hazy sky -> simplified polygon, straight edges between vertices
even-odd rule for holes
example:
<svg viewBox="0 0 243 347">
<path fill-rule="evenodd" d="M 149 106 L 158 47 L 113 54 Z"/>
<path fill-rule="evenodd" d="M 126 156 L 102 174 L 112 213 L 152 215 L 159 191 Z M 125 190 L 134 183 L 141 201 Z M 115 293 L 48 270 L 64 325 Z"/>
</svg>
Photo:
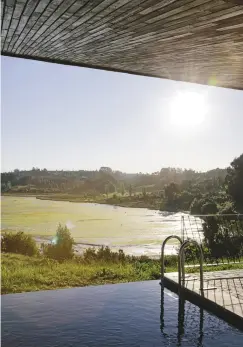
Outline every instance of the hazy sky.
<svg viewBox="0 0 243 347">
<path fill-rule="evenodd" d="M 237 156 L 243 152 L 243 92 L 233 90 L 130 75 L 26 60 L 2 57 L 2 171 L 35 167 L 51 169 L 96 169 L 102 166 L 109 166 L 113 169 L 129 172 L 153 172 L 168 166 L 206 170 L 217 167 L 225 167 Z M 203 107 L 208 110 L 200 122 L 195 121 L 200 115 Z M 204 106 L 201 105 L 193 95 L 202 95 L 204 99 Z M 185 101 L 182 108 L 178 105 L 178 92 Z M 172 105 L 176 105 L 178 116 L 172 115 Z M 186 103 L 191 110 L 185 112 Z M 188 91 L 200 94 L 187 94 Z M 188 97 L 193 101 L 188 102 Z"/>
</svg>

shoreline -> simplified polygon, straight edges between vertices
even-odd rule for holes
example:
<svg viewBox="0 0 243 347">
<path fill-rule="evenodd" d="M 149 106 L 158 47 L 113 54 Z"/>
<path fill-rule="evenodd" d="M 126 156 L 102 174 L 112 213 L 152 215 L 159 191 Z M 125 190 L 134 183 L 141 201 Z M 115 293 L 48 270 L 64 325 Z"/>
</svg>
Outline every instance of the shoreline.
<svg viewBox="0 0 243 347">
<path fill-rule="evenodd" d="M 1 195 L 3 196 L 20 197 L 34 197 L 39 200 L 58 201 L 78 203 L 89 203 L 106 205 L 113 206 L 128 208 L 141 208 L 158 211 L 161 211 L 159 207 L 160 203 L 156 204 L 156 207 L 155 205 L 145 201 L 132 200 L 128 201 L 113 201 L 115 200 L 111 198 L 107 198 L 110 200 L 104 199 L 86 199 L 81 197 L 77 195 L 76 197 L 75 195 L 69 196 L 64 194 L 50 195 L 25 194 L 20 194 L 22 193 L 15 194 L 5 193 Z M 185 212 L 177 210 L 175 211 L 163 211 L 166 212 L 172 213 Z M 120 198 L 121 200 L 125 198 Z"/>
<path fill-rule="evenodd" d="M 108 201 L 105 199 L 100 200 L 98 199 L 83 199 L 79 196 L 75 197 L 75 195 L 72 199 L 72 197 L 58 196 L 38 196 L 37 194 L 36 199 L 40 200 L 59 201 L 64 201 L 78 203 L 89 203 L 106 205 L 113 206 L 121 207 L 136 208 L 144 208 L 152 210 L 159 210 L 159 208 L 154 207 L 156 206 L 150 206 L 152 205 L 143 201 L 122 201 L 118 202 L 112 201 Z"/>
<path fill-rule="evenodd" d="M 146 256 L 150 259 L 154 259 L 156 260 L 160 259 L 161 251 L 161 245 L 155 246 L 153 248 L 153 244 L 128 245 L 122 245 L 100 244 L 80 242 L 75 242 L 74 247 L 75 253 L 81 256 L 86 249 L 93 248 L 97 250 L 102 247 L 109 247 L 113 252 L 117 252 L 122 249 L 126 255 L 133 256 Z M 177 254 L 177 250 L 178 244 L 168 244 L 165 251 L 165 255 L 169 255 L 168 256 Z M 38 236 L 32 236 L 41 249 L 41 243 L 47 244 L 51 242 L 51 238 L 42 238 Z"/>
</svg>

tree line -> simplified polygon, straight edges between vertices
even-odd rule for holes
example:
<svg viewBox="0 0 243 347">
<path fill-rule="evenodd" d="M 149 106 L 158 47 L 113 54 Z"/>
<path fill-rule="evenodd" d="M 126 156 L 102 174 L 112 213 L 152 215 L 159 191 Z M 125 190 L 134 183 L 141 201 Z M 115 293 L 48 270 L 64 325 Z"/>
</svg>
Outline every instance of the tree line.
<svg viewBox="0 0 243 347">
<path fill-rule="evenodd" d="M 171 168 L 163 168 L 159 171 L 150 174 L 146 173 L 124 173 L 120 171 L 113 170 L 108 167 L 102 167 L 98 170 L 92 171 L 83 170 L 75 171 L 68 171 L 60 170 L 52 171 L 45 169 L 33 168 L 30 170 L 19 170 L 17 169 L 12 172 L 6 172 L 1 174 L 1 189 L 2 193 L 10 193 L 16 194 L 20 193 L 27 194 L 31 193 L 34 195 L 56 193 L 75 194 L 94 197 L 100 195 L 104 195 L 107 199 L 125 201 L 141 201 L 145 202 L 147 207 L 152 206 L 158 207 L 162 210 L 171 211 L 189 211 L 193 214 L 236 213 L 243 210 L 243 154 L 233 160 L 228 168 L 222 169 L 217 168 L 206 172 L 199 172 L 191 169 Z"/>
</svg>

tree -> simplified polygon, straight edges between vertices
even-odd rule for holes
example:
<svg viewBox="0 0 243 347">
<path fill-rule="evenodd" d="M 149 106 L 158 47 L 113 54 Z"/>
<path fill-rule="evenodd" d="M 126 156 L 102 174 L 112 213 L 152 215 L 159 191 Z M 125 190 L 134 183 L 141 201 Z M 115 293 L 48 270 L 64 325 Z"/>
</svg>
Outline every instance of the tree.
<svg viewBox="0 0 243 347">
<path fill-rule="evenodd" d="M 201 209 L 202 213 L 203 214 L 207 215 L 208 214 L 215 214 L 219 211 L 218 210 L 216 203 L 212 201 L 209 201 L 204 204 L 203 204 Z"/>
<path fill-rule="evenodd" d="M 122 195 L 123 197 L 125 193 L 125 189 L 123 181 L 120 185 L 120 192 Z"/>
<path fill-rule="evenodd" d="M 190 209 L 190 213 L 194 215 L 201 215 L 202 213 L 201 209 L 202 209 L 203 204 L 205 203 L 204 199 L 202 199 L 194 198 L 191 204 Z"/>
<path fill-rule="evenodd" d="M 180 208 L 180 209 L 185 210 L 189 210 L 189 209 L 194 197 L 189 191 L 185 190 L 183 190 L 180 194 L 176 194 Z"/>
<path fill-rule="evenodd" d="M 105 187 L 105 192 L 108 198 L 109 192 L 109 184 L 106 184 Z"/>
<path fill-rule="evenodd" d="M 129 195 L 131 198 L 132 194 L 132 185 L 130 183 L 129 188 Z"/>
<path fill-rule="evenodd" d="M 1 183 L 1 192 L 5 192 L 7 189 L 7 187 L 5 183 Z"/>
<path fill-rule="evenodd" d="M 177 184 L 173 182 L 169 184 L 164 187 L 165 198 L 166 198 L 168 202 L 172 202 L 176 194 L 178 194 L 180 190 L 178 184 Z"/>
<path fill-rule="evenodd" d="M 102 172 L 110 174 L 112 174 L 112 169 L 109 167 L 101 167 L 99 171 Z"/>
<path fill-rule="evenodd" d="M 227 202 L 222 203 L 219 210 L 219 214 L 236 214 L 235 208 L 233 202 L 229 201 L 225 201 Z"/>
<path fill-rule="evenodd" d="M 190 213 L 196 215 L 202 215 L 215 214 L 218 212 L 218 208 L 216 202 L 211 199 L 207 196 L 205 198 L 205 196 L 201 198 L 194 198 L 194 199 L 191 204 L 190 209 Z"/>
<path fill-rule="evenodd" d="M 73 250 L 74 242 L 74 241 L 69 230 L 67 226 L 63 226 L 59 223 L 57 230 L 56 235 L 53 239 L 51 244 L 49 244 L 43 247 L 43 251 L 44 255 L 50 258 L 62 261 L 68 259 L 72 258 L 74 254 L 74 248 Z"/>
<path fill-rule="evenodd" d="M 210 216 L 202 218 L 204 219 L 203 227 L 204 235 L 205 238 L 204 241 L 205 246 L 209 249 L 211 257 L 218 259 L 221 258 L 234 259 L 238 259 L 242 255 L 243 247 L 243 230 L 240 226 L 239 222 L 238 217 L 232 219 L 231 217 L 224 218 L 218 218 L 218 216 Z"/>
<path fill-rule="evenodd" d="M 243 211 L 243 154 L 236 158 L 232 161 L 231 165 L 227 170 L 227 175 L 225 180 L 227 187 L 227 191 L 230 196 L 231 196 L 234 203 L 238 211 Z"/>
</svg>

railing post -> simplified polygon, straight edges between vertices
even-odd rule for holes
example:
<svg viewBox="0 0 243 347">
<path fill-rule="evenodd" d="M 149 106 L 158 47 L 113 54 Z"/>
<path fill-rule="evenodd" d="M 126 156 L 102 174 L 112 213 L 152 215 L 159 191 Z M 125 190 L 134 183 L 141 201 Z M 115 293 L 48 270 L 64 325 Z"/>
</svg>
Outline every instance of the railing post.
<svg viewBox="0 0 243 347">
<path fill-rule="evenodd" d="M 184 217 L 183 215 L 181 218 L 181 231 L 182 235 L 181 239 L 182 237 L 182 242 L 186 241 L 185 240 L 185 228 L 184 230 L 185 226 Z"/>
<path fill-rule="evenodd" d="M 173 238 L 176 238 L 180 243 L 182 246 L 182 241 L 180 237 L 176 235 L 171 235 L 167 237 L 163 242 L 161 246 L 161 285 L 164 277 L 165 266 L 164 261 L 164 252 L 165 246 L 167 242 L 168 241 Z"/>
<path fill-rule="evenodd" d="M 184 261 L 184 249 L 191 243 L 195 245 L 199 248 L 200 254 L 200 291 L 201 295 L 204 295 L 203 290 L 203 253 L 202 248 L 197 241 L 193 240 L 186 240 L 181 246 L 179 251 L 178 258 L 178 280 L 179 292 L 180 292 L 182 285 L 182 278 L 183 280 L 183 287 L 185 283 Z"/>
</svg>

